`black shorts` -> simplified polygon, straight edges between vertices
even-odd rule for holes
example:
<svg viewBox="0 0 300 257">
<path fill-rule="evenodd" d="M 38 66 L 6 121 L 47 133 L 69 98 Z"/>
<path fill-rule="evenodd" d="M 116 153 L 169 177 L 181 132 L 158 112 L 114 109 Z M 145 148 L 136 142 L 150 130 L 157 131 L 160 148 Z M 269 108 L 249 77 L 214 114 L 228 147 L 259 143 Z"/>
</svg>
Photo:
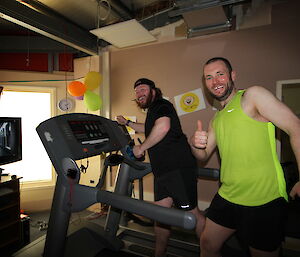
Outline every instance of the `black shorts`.
<svg viewBox="0 0 300 257">
<path fill-rule="evenodd" d="M 239 236 L 243 242 L 246 245 L 259 250 L 271 252 L 277 250 L 284 238 L 284 234 L 285 222 L 287 218 L 287 203 L 284 198 L 278 198 L 266 204 L 259 206 L 251 207 L 234 204 L 224 199 L 218 194 L 217 194 L 212 201 L 210 206 L 207 211 L 206 216 L 214 222 L 225 227 L 236 229 Z"/>
<path fill-rule="evenodd" d="M 190 210 L 194 209 L 197 205 L 197 183 L 196 168 L 182 168 L 166 173 L 159 177 L 155 176 L 154 179 L 154 195 L 155 201 L 161 200 L 167 197 L 171 197 L 173 200 L 175 208 L 186 210 Z"/>
</svg>

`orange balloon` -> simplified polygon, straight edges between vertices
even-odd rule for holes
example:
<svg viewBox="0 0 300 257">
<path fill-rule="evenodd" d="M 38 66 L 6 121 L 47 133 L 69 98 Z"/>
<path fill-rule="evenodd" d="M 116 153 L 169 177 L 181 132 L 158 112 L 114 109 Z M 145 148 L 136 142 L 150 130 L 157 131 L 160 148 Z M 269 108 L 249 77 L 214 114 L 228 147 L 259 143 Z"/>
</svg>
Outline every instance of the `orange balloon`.
<svg viewBox="0 0 300 257">
<path fill-rule="evenodd" d="M 69 94 L 76 97 L 76 96 L 80 96 L 84 95 L 85 92 L 87 88 L 85 84 L 79 81 L 72 81 L 68 86 L 68 90 Z"/>
</svg>

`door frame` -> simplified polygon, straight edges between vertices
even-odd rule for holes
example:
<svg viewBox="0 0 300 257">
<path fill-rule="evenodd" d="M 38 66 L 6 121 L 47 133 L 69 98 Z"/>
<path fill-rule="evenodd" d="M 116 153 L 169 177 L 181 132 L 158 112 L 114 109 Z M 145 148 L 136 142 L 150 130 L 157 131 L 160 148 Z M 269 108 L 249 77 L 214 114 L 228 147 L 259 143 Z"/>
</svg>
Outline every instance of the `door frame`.
<svg viewBox="0 0 300 257">
<path fill-rule="evenodd" d="M 295 84 L 299 84 L 300 86 L 300 79 L 295 79 L 291 80 L 285 80 L 277 81 L 276 84 L 276 96 L 281 102 L 282 100 L 282 87 L 284 86 L 288 86 L 289 84 L 293 85 Z M 281 130 L 277 128 L 277 136 L 276 149 L 279 160 L 281 161 Z"/>
</svg>

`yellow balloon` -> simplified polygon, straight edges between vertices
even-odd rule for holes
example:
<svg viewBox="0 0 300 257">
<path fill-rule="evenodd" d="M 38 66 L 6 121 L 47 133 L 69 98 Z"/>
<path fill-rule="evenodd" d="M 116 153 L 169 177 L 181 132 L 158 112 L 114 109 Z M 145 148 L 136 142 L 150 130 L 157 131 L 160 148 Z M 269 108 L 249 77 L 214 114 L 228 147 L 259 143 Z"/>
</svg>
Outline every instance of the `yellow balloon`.
<svg viewBox="0 0 300 257">
<path fill-rule="evenodd" d="M 102 77 L 100 73 L 95 71 L 91 71 L 87 73 L 84 79 L 84 83 L 87 87 L 88 90 L 94 90 L 96 88 L 100 85 L 102 81 Z"/>
<path fill-rule="evenodd" d="M 88 110 L 92 111 L 96 111 L 100 109 L 102 106 L 102 101 L 99 95 L 96 94 L 89 90 L 86 90 L 85 94 L 84 95 L 84 103 Z"/>
</svg>

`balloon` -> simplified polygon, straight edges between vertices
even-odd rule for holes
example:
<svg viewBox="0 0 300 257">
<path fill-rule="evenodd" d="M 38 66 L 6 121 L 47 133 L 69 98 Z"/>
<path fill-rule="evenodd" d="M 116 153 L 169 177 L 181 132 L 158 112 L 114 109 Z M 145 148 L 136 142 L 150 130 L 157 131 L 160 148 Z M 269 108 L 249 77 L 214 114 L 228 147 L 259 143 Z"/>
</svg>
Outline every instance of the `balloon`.
<svg viewBox="0 0 300 257">
<path fill-rule="evenodd" d="M 87 87 L 88 90 L 94 90 L 97 86 L 98 88 L 102 81 L 102 77 L 100 73 L 99 72 L 91 71 L 87 73 L 84 79 L 84 83 Z"/>
<path fill-rule="evenodd" d="M 80 96 L 75 96 L 73 97 L 77 100 L 83 100 L 84 99 L 84 95 Z"/>
<path fill-rule="evenodd" d="M 68 86 L 68 90 L 69 94 L 75 97 L 84 95 L 85 92 L 87 88 L 86 89 L 86 85 L 79 81 L 72 81 Z"/>
<path fill-rule="evenodd" d="M 88 110 L 92 111 L 96 111 L 100 109 L 102 105 L 102 101 L 99 95 L 96 94 L 89 90 L 86 90 L 85 94 L 84 95 L 84 103 Z"/>
</svg>

